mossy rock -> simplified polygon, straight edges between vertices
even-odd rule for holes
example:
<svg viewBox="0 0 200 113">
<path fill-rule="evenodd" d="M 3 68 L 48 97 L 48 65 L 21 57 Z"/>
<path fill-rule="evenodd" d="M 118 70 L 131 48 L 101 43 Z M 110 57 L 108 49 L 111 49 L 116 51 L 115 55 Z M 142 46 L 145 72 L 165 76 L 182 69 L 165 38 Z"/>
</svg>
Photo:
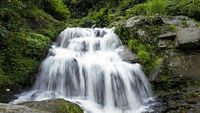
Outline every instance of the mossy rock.
<svg viewBox="0 0 200 113">
<path fill-rule="evenodd" d="M 20 104 L 23 105 L 24 105 L 30 108 L 32 108 L 40 110 L 49 112 L 54 113 L 83 113 L 83 110 L 78 105 L 68 101 L 66 101 L 62 99 L 56 99 L 54 100 L 47 100 L 43 101 L 31 102 L 27 102 Z"/>
</svg>

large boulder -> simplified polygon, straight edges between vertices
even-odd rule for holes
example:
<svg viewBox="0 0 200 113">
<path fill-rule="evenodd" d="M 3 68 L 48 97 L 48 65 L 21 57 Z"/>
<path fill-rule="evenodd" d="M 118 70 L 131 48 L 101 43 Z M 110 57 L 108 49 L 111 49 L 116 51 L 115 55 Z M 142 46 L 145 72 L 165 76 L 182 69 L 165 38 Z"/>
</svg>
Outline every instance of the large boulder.
<svg viewBox="0 0 200 113">
<path fill-rule="evenodd" d="M 176 47 L 180 48 L 181 49 L 200 49 L 200 29 L 198 28 L 185 28 L 183 29 L 178 31 L 177 34 L 176 40 L 175 44 L 176 42 Z"/>
<path fill-rule="evenodd" d="M 79 105 L 78 107 L 78 105 L 68 101 L 66 101 L 63 99 L 53 99 L 55 100 L 50 100 L 38 101 L 34 101 L 22 103 L 21 105 L 25 105 L 27 107 L 40 110 L 45 111 L 52 113 L 83 113 L 83 111 Z"/>
</svg>

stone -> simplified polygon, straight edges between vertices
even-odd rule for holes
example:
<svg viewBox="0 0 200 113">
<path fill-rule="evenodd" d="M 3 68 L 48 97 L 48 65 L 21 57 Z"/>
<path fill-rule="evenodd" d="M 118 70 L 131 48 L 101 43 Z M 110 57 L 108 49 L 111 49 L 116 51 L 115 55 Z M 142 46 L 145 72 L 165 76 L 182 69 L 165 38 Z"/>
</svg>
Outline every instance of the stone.
<svg viewBox="0 0 200 113">
<path fill-rule="evenodd" d="M 129 47 L 123 46 L 119 48 L 118 47 L 117 51 L 123 61 L 124 61 L 132 63 L 137 63 L 138 61 L 138 56 L 134 53 L 131 52 L 128 48 Z"/>
<path fill-rule="evenodd" d="M 197 80 L 200 80 L 200 62 L 199 57 L 200 59 L 200 55 L 199 51 L 194 52 L 186 53 L 185 53 L 181 55 L 181 54 L 171 57 L 169 57 L 169 63 L 168 63 L 170 74 L 178 77 L 184 77 Z"/>
<path fill-rule="evenodd" d="M 198 28 L 185 28 L 183 29 L 178 31 L 177 34 L 175 41 L 175 45 L 177 48 L 184 49 L 193 49 L 197 50 L 195 49 L 200 49 L 200 29 Z"/>
<path fill-rule="evenodd" d="M 125 27 L 133 27 L 147 25 L 163 25 L 164 23 L 162 19 L 163 18 L 157 17 L 153 17 L 139 16 L 135 16 L 130 18 L 126 21 Z"/>
<path fill-rule="evenodd" d="M 149 77 L 149 81 L 153 82 L 151 81 L 158 82 L 160 81 L 161 70 L 162 72 L 163 59 L 161 58 L 159 59 L 158 60 L 159 63 L 156 65 L 155 65 L 153 69 L 150 73 Z"/>
<path fill-rule="evenodd" d="M 176 29 L 189 28 L 197 28 L 198 26 L 197 22 L 194 21 L 190 18 L 186 16 L 171 16 L 169 17 L 162 17 L 162 21 L 163 20 L 165 24 L 174 25 L 178 28 Z"/>
<path fill-rule="evenodd" d="M 142 23 L 140 22 L 145 20 L 145 17 L 143 16 L 134 16 L 136 17 L 132 17 L 127 20 L 126 23 L 125 27 L 132 27 L 136 25 L 137 24 Z"/>
<path fill-rule="evenodd" d="M 173 48 L 174 46 L 174 42 L 170 40 L 159 40 L 158 43 L 158 47 L 161 48 Z"/>
<path fill-rule="evenodd" d="M 0 103 L 0 113 L 49 113 L 51 112 L 41 111 L 43 110 L 38 110 L 26 107 L 27 106 L 19 105 L 14 105 L 2 103 Z"/>
<path fill-rule="evenodd" d="M 37 109 L 44 111 L 46 111 L 52 113 L 83 113 L 83 109 L 82 111 L 81 107 L 74 103 L 67 101 L 63 99 L 53 99 L 49 100 L 39 101 L 34 101 L 22 103 L 19 105 L 25 105 L 27 107 Z"/>
<path fill-rule="evenodd" d="M 159 39 L 163 39 L 164 40 L 165 39 L 174 40 L 176 36 L 176 33 L 174 32 L 168 32 L 163 34 L 162 34 L 158 36 Z"/>
<path fill-rule="evenodd" d="M 167 33 L 159 35 L 158 38 L 158 47 L 161 48 L 173 48 L 174 46 L 174 40 L 176 36 L 176 33 L 172 32 L 167 32 Z"/>
</svg>

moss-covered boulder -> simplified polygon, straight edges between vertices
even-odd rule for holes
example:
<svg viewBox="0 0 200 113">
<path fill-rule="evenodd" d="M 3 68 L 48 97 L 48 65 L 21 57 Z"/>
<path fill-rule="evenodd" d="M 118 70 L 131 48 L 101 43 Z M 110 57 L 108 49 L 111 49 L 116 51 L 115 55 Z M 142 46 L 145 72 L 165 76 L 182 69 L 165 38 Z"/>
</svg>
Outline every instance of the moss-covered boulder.
<svg viewBox="0 0 200 113">
<path fill-rule="evenodd" d="M 36 109 L 49 112 L 52 113 L 83 113 L 83 111 L 80 107 L 80 106 L 77 105 L 68 101 L 66 101 L 62 99 L 56 99 L 54 100 L 49 100 L 34 102 L 26 102 L 21 104 L 21 105 L 25 105 L 27 107 Z"/>
</svg>

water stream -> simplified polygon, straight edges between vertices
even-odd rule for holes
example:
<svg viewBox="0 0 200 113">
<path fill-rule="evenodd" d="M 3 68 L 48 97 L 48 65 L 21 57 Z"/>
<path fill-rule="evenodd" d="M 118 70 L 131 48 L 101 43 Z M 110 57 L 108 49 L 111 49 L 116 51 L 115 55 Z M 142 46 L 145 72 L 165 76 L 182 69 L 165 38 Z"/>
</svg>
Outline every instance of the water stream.
<svg viewBox="0 0 200 113">
<path fill-rule="evenodd" d="M 145 75 L 142 70 L 141 66 L 137 63 L 133 64 L 123 61 L 119 53 L 122 49 L 122 44 L 117 35 L 115 34 L 113 29 L 101 28 L 67 28 L 59 34 L 58 38 L 49 50 L 49 52 L 46 58 L 42 63 L 39 70 L 37 77 L 36 83 L 30 91 L 20 94 L 17 99 L 11 103 L 19 103 L 29 101 L 37 101 L 56 98 L 63 98 L 70 101 L 74 102 L 78 104 L 84 109 L 86 113 L 140 113 L 146 111 L 148 107 L 147 101 L 151 96 L 151 90 L 150 85 Z"/>
</svg>

